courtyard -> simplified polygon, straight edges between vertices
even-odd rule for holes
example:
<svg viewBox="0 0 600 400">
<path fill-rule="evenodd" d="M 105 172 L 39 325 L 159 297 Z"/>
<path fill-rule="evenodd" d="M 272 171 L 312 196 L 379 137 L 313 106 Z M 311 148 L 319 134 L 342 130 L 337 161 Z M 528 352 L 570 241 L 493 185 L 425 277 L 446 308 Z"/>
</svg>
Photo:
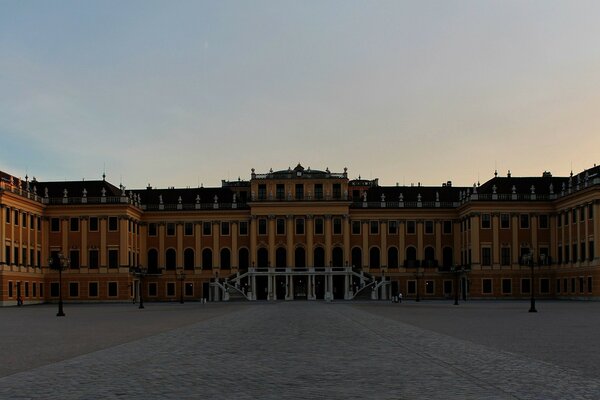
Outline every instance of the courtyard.
<svg viewBox="0 0 600 400">
<path fill-rule="evenodd" d="M 471 301 L 455 306 L 450 302 L 434 301 L 393 303 L 385 302 L 340 302 L 185 303 L 147 303 L 144 311 L 131 304 L 65 304 L 65 318 L 56 318 L 56 305 L 0 308 L 0 336 L 3 362 L 0 366 L 0 398 L 20 399 L 159 398 L 204 398 L 227 399 L 283 398 L 461 399 L 600 399 L 600 380 L 596 369 L 600 362 L 600 346 L 596 336 L 600 330 L 600 302 L 538 302 L 538 313 L 528 313 L 529 303 L 525 301 Z"/>
</svg>

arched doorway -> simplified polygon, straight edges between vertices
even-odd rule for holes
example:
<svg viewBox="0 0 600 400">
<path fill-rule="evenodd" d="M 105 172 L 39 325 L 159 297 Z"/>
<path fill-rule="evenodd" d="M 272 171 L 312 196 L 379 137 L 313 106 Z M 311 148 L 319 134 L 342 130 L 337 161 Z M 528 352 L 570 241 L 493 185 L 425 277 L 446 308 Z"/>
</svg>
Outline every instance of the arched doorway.
<svg viewBox="0 0 600 400">
<path fill-rule="evenodd" d="M 189 270 L 193 270 L 195 265 L 195 254 L 193 249 L 189 248 L 186 248 L 184 252 L 184 269 Z"/>
<path fill-rule="evenodd" d="M 450 247 L 444 247 L 443 250 L 443 266 L 446 267 L 451 267 L 453 264 L 453 249 Z"/>
<path fill-rule="evenodd" d="M 414 246 L 408 246 L 406 250 L 406 254 L 405 267 L 415 267 L 417 266 L 416 259 L 417 261 L 417 256 L 416 249 Z"/>
<path fill-rule="evenodd" d="M 429 246 L 424 249 L 424 253 L 425 267 L 435 267 L 434 262 L 435 264 L 435 251 L 433 247 Z"/>
<path fill-rule="evenodd" d="M 257 268 L 266 268 L 269 266 L 268 251 L 266 248 L 259 248 L 257 252 Z"/>
<path fill-rule="evenodd" d="M 378 247 L 373 247 L 370 249 L 369 256 L 369 268 L 379 268 L 380 266 L 380 251 Z"/>
<path fill-rule="evenodd" d="M 166 269 L 169 270 L 175 270 L 176 268 L 176 250 L 172 248 L 168 248 L 166 252 Z"/>
<path fill-rule="evenodd" d="M 158 251 L 155 249 L 150 249 L 148 252 L 148 272 L 154 273 L 158 272 Z"/>
<path fill-rule="evenodd" d="M 398 268 L 399 266 L 398 253 L 398 249 L 395 247 L 392 247 L 388 248 L 388 268 Z"/>
<path fill-rule="evenodd" d="M 247 270 L 249 267 L 249 252 L 247 248 L 240 248 L 239 251 L 239 259 L 238 257 L 239 265 L 239 269 L 242 270 Z"/>
<path fill-rule="evenodd" d="M 230 250 L 227 248 L 222 248 L 220 254 L 220 258 L 221 266 L 220 264 L 221 269 L 227 269 L 227 270 L 231 268 L 231 263 Z"/>
</svg>

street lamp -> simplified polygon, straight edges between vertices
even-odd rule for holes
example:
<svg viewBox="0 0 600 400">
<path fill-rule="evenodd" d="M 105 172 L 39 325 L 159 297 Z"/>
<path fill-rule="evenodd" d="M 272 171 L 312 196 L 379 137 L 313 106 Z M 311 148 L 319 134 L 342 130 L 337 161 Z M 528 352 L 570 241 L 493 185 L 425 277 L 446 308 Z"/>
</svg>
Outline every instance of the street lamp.
<svg viewBox="0 0 600 400">
<path fill-rule="evenodd" d="M 59 274 L 59 296 L 58 311 L 56 316 L 65 316 L 65 313 L 63 312 L 62 289 L 62 271 L 70 267 L 70 259 L 64 256 L 62 252 L 60 252 L 55 256 L 51 256 L 48 260 L 48 264 L 50 268 L 58 270 Z"/>
<path fill-rule="evenodd" d="M 183 284 L 186 277 L 186 274 L 185 274 L 182 269 L 180 272 L 178 272 L 177 278 L 180 282 L 180 303 L 182 304 L 184 303 Z"/>
<path fill-rule="evenodd" d="M 143 279 L 147 274 L 147 267 L 143 267 L 139 266 L 138 267 L 132 268 L 130 269 L 131 273 L 133 273 L 134 276 L 139 278 L 138 289 L 140 303 L 138 308 L 140 309 L 144 309 L 143 300 Z"/>
<path fill-rule="evenodd" d="M 531 292 L 530 307 L 529 312 L 537 312 L 535 305 L 535 295 L 534 272 L 534 267 L 535 263 L 534 258 L 534 252 L 532 248 L 528 253 L 523 256 L 523 261 L 530 266 L 531 270 Z M 537 266 L 545 264 L 546 254 L 540 254 L 540 259 Z"/>
</svg>

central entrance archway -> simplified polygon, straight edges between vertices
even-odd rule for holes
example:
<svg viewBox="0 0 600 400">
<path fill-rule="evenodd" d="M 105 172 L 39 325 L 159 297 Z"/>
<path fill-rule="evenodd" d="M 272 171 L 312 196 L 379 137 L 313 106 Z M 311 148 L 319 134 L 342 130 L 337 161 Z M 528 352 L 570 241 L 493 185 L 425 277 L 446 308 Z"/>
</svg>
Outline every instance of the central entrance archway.
<svg viewBox="0 0 600 400">
<path fill-rule="evenodd" d="M 293 276 L 294 292 L 294 299 L 301 299 L 306 300 L 308 291 L 308 277 L 304 275 L 299 275 L 297 276 Z"/>
</svg>

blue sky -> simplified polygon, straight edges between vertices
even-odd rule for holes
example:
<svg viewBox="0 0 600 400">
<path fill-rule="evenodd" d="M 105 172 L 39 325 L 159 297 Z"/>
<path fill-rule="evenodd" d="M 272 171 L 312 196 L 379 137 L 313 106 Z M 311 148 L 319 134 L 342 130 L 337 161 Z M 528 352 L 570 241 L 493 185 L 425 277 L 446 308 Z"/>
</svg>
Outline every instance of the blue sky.
<svg viewBox="0 0 600 400">
<path fill-rule="evenodd" d="M 253 166 L 258 172 L 289 167 L 299 162 L 314 169 L 348 170 L 350 177 L 379 178 L 382 184 L 439 184 L 449 179 L 464 186 L 491 177 L 496 166 L 502 175 L 509 169 L 516 175 L 538 175 L 547 169 L 560 176 L 589 167 L 598 162 L 600 110 L 600 2 L 594 1 L 164 1 L 0 1 L 0 169 L 18 176 L 35 176 L 42 180 L 99 179 L 105 166 L 109 180 L 129 187 L 219 185 L 221 179 L 247 179 Z"/>
</svg>

